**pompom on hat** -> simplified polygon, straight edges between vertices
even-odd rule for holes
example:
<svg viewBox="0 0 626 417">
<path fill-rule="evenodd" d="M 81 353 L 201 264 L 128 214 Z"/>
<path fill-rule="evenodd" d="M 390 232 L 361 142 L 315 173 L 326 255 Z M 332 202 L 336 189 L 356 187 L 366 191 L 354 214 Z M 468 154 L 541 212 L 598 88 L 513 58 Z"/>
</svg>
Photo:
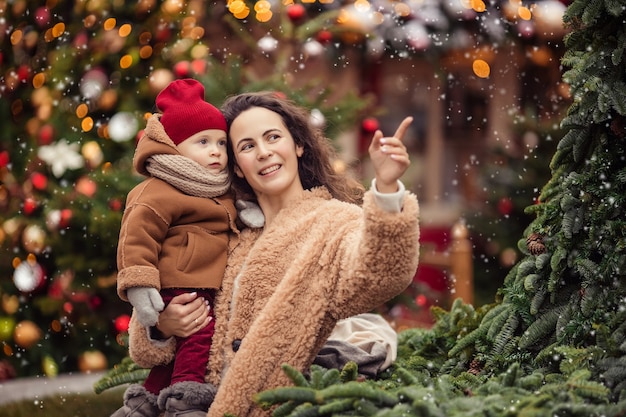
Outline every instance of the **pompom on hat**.
<svg viewBox="0 0 626 417">
<path fill-rule="evenodd" d="M 204 100 L 204 86 L 195 79 L 180 79 L 172 82 L 157 95 L 156 102 L 157 107 L 162 114 L 160 121 L 170 139 L 177 145 L 196 133 L 204 130 L 215 129 L 227 131 L 227 126 L 225 118 L 219 109 Z"/>
</svg>

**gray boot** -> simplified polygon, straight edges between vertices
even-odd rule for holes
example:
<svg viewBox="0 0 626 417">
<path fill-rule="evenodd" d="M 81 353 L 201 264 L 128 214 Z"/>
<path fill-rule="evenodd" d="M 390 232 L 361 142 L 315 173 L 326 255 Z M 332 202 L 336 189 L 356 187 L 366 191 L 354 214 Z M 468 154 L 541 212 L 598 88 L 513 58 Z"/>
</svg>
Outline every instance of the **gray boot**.
<svg viewBox="0 0 626 417">
<path fill-rule="evenodd" d="M 124 405 L 112 414 L 111 417 L 158 417 L 160 413 L 157 404 L 158 396 L 149 392 L 141 385 L 137 384 L 131 384 L 124 393 Z"/>
<path fill-rule="evenodd" d="M 182 416 L 189 417 L 205 417 L 217 390 L 213 384 L 188 381 L 175 383 L 175 384 L 162 390 L 158 397 L 157 403 L 160 409 L 165 411 L 164 417 L 178 417 Z"/>
</svg>

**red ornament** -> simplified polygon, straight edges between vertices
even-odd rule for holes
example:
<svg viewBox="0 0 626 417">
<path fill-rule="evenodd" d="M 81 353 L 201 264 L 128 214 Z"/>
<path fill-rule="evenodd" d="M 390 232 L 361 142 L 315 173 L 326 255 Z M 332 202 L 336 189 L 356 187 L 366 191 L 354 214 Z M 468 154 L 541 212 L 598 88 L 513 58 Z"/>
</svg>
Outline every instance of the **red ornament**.
<svg viewBox="0 0 626 417">
<path fill-rule="evenodd" d="M 123 333 L 128 331 L 130 319 L 130 315 L 124 314 L 119 316 L 114 320 L 114 326 L 117 332 L 119 333 Z"/>
<path fill-rule="evenodd" d="M 74 308 L 73 304 L 71 302 L 67 301 L 63 304 L 63 309 L 67 314 L 71 314 Z"/>
<path fill-rule="evenodd" d="M 507 197 L 503 197 L 499 200 L 498 205 L 498 210 L 501 214 L 505 216 L 509 215 L 512 211 L 513 207 L 513 204 L 511 200 Z"/>
<path fill-rule="evenodd" d="M 54 133 L 54 128 L 53 126 L 49 124 L 45 124 L 39 129 L 38 136 L 39 144 L 42 145 L 48 145 L 53 141 L 55 132 Z"/>
<path fill-rule="evenodd" d="M 47 180 L 48 180 L 47 176 L 43 174 L 38 172 L 34 172 L 31 176 L 31 181 L 33 185 L 34 188 L 41 191 L 41 190 L 45 190 L 47 186 Z"/>
<path fill-rule="evenodd" d="M 158 25 L 155 32 L 155 40 L 157 43 L 162 42 L 166 42 L 170 40 L 171 36 L 171 31 L 167 22 L 166 24 L 165 22 Z"/>
<path fill-rule="evenodd" d="M 316 37 L 317 41 L 323 44 L 326 44 L 332 41 L 333 36 L 331 32 L 327 30 L 321 30 L 317 35 Z"/>
<path fill-rule="evenodd" d="M 417 295 L 415 301 L 417 306 L 422 307 L 426 306 L 428 304 L 428 300 L 426 296 L 422 294 L 418 294 L 420 295 Z"/>
<path fill-rule="evenodd" d="M 0 153 L 0 168 L 8 167 L 6 166 L 9 164 L 10 160 L 8 151 L 3 151 L 1 152 Z"/>
<path fill-rule="evenodd" d="M 86 32 L 87 31 L 81 31 L 75 36 L 72 42 L 73 47 L 77 50 L 81 50 L 87 47 L 89 38 Z"/>
<path fill-rule="evenodd" d="M 32 198 L 29 197 L 24 200 L 23 206 L 23 210 L 25 215 L 31 215 L 38 207 L 38 203 Z"/>
<path fill-rule="evenodd" d="M 121 211 L 123 205 L 121 200 L 116 198 L 114 198 L 109 201 L 109 205 L 108 203 L 110 209 L 117 212 Z"/>
<path fill-rule="evenodd" d="M 206 73 L 207 63 L 205 60 L 201 59 L 196 59 L 191 62 L 190 66 L 192 70 L 195 74 L 202 75 Z"/>
<path fill-rule="evenodd" d="M 60 218 L 58 226 L 60 229 L 69 227 L 71 218 L 72 218 L 73 214 L 73 212 L 69 209 L 62 209 L 60 213 Z"/>
<path fill-rule="evenodd" d="M 96 182 L 86 177 L 81 177 L 75 185 L 75 190 L 80 193 L 88 197 L 93 197 L 97 190 L 97 186 Z"/>
<path fill-rule="evenodd" d="M 305 7 L 301 4 L 300 3 L 296 3 L 289 6 L 288 6 L 287 10 L 287 14 L 290 19 L 290 20 L 294 22 L 299 20 L 302 19 L 306 12 L 306 11 Z"/>
<path fill-rule="evenodd" d="M 27 65 L 21 65 L 17 70 L 18 79 L 22 82 L 26 81 L 30 78 L 31 70 Z"/>
<path fill-rule="evenodd" d="M 191 70 L 191 65 L 189 61 L 180 61 L 174 65 L 174 72 L 177 78 L 184 78 L 189 77 Z"/>
<path fill-rule="evenodd" d="M 35 12 L 35 20 L 37 24 L 40 28 L 44 28 L 45 27 L 50 23 L 51 15 L 50 11 L 47 7 L 43 6 L 38 8 Z"/>
<path fill-rule="evenodd" d="M 379 129 L 379 123 L 377 119 L 373 118 L 367 118 L 362 121 L 362 127 L 365 132 L 372 133 Z"/>
<path fill-rule="evenodd" d="M 97 295 L 94 295 L 89 298 L 88 303 L 91 309 L 96 310 L 102 305 L 102 301 L 101 297 Z"/>
</svg>

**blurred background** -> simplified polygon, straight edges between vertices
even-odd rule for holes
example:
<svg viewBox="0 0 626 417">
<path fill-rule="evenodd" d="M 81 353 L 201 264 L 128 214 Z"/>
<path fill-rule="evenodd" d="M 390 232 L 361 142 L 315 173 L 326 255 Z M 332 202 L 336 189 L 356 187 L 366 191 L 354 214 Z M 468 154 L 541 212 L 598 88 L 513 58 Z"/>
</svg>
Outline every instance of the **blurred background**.
<svg viewBox="0 0 626 417">
<path fill-rule="evenodd" d="M 159 91 L 174 79 L 190 77 L 204 82 L 207 100 L 219 106 L 226 96 L 245 91 L 270 90 L 279 92 L 310 109 L 312 122 L 324 130 L 340 152 L 335 168 L 368 184 L 371 174 L 366 148 L 375 129 L 391 134 L 405 115 L 415 117 L 406 139 L 413 162 L 404 184 L 420 198 L 424 260 L 406 292 L 379 309 L 386 317 L 410 327 L 432 325 L 431 306 L 447 308 L 457 295 L 476 306 L 492 302 L 508 270 L 519 258 L 518 242 L 531 218 L 525 214 L 550 176 L 549 163 L 561 133 L 558 125 L 570 101 L 568 87 L 561 80 L 560 61 L 565 33 L 561 18 L 569 2 L 556 0 L 452 0 L 260 1 L 140 0 L 136 2 L 92 0 L 0 1 L 0 380 L 24 376 L 106 370 L 126 356 L 125 337 L 131 308 L 116 297 L 116 244 L 127 192 L 142 179 L 131 169 L 132 153 Z M 443 266 L 460 240 L 466 244 L 456 275 Z M 442 255 L 429 264 L 428 253 Z"/>
</svg>

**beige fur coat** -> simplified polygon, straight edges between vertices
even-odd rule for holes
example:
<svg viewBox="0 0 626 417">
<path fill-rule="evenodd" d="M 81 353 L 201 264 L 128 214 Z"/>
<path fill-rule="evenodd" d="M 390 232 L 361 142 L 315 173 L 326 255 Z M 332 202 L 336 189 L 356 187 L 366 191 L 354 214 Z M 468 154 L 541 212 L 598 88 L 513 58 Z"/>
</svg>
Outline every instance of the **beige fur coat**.
<svg viewBox="0 0 626 417">
<path fill-rule="evenodd" d="M 222 287 L 215 304 L 216 324 L 206 380 L 220 387 L 207 416 L 220 417 L 227 413 L 241 417 L 269 416 L 269 412 L 261 410 L 252 400 L 253 394 L 279 386 L 291 385 L 281 369 L 281 364 L 287 363 L 301 370 L 307 369 L 318 351 L 324 344 L 338 320 L 357 314 L 370 311 L 401 292 L 409 285 L 416 271 L 419 253 L 418 203 L 415 196 L 406 192 L 401 213 L 388 213 L 378 207 L 371 192 L 366 193 L 363 208 L 332 199 L 324 188 L 303 192 L 302 198 L 283 209 L 266 229 L 246 229 L 242 231 L 238 245 L 230 255 Z M 172 341 L 152 342 L 147 337 L 148 331 L 131 322 L 132 351 L 130 356 L 141 365 L 149 366 L 171 360 Z"/>
</svg>

